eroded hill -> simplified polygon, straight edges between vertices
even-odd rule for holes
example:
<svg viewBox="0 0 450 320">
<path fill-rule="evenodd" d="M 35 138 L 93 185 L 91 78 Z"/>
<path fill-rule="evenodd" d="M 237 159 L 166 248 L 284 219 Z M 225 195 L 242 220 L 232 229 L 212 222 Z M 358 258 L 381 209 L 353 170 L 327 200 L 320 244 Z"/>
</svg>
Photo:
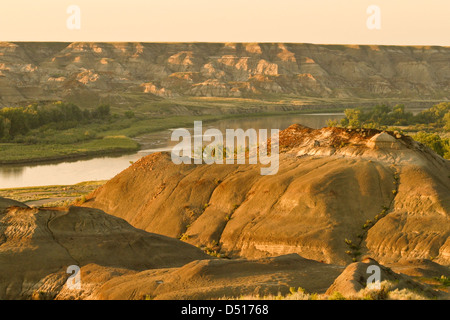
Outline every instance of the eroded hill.
<svg viewBox="0 0 450 320">
<path fill-rule="evenodd" d="M 360 299 L 364 298 L 403 299 L 410 297 L 448 299 L 448 293 L 443 287 L 419 282 L 417 280 L 448 277 L 450 273 L 449 268 L 424 259 L 403 261 L 403 263 L 391 265 L 395 270 L 379 265 L 377 261 L 369 259 L 344 267 L 303 258 L 296 254 L 250 260 L 244 259 L 218 259 L 203 254 L 199 249 L 177 240 L 135 229 L 121 219 L 106 214 L 100 210 L 80 207 L 33 209 L 17 201 L 0 198 L 0 299 L 100 299 L 104 300 L 127 299 L 233 299 L 241 297 L 253 298 L 322 299 L 333 298 L 336 292 L 349 298 Z M 383 284 L 387 282 L 388 289 L 369 291 L 366 287 L 369 275 L 365 270 L 370 266 L 380 267 Z M 66 267 L 74 265 L 80 267 L 78 288 L 68 287 L 69 274 Z"/>
<path fill-rule="evenodd" d="M 292 253 L 296 253 L 308 259 L 343 265 L 368 254 L 383 263 L 416 258 L 434 259 L 442 264 L 449 265 L 450 205 L 450 163 L 409 137 L 376 130 L 333 128 L 313 129 L 294 125 L 280 133 L 280 166 L 277 174 L 270 176 L 260 176 L 260 165 L 201 165 L 173 164 L 169 153 L 158 153 L 142 158 L 89 196 L 84 206 L 95 207 L 126 220 L 135 227 L 148 231 L 180 238 L 190 243 L 233 257 L 257 258 Z"/>
<path fill-rule="evenodd" d="M 67 268 L 72 265 L 83 266 L 94 263 L 105 267 L 123 269 L 131 271 L 140 271 L 159 268 L 178 267 L 198 259 L 210 258 L 199 249 L 175 239 L 142 231 L 132 227 L 125 220 L 106 214 L 100 210 L 76 207 L 45 209 L 29 208 L 24 204 L 0 197 L 0 299 L 28 299 L 33 298 L 52 299 L 68 278 Z M 59 272 L 63 276 L 57 280 L 52 278 L 51 274 Z M 46 290 L 39 288 L 47 283 Z"/>
</svg>

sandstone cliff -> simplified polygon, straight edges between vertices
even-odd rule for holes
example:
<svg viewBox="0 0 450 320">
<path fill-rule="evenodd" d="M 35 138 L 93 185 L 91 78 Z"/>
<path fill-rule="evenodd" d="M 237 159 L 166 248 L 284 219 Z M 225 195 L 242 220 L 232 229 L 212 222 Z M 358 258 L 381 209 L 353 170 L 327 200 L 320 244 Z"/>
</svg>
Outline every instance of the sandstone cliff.
<svg viewBox="0 0 450 320">
<path fill-rule="evenodd" d="M 250 97 L 262 97 L 282 94 L 311 97 L 334 98 L 385 98 L 450 99 L 450 47 L 356 46 L 270 43 L 65 43 L 0 43 L 0 107 L 40 100 L 73 100 L 79 103 L 89 98 L 98 100 L 108 98 L 119 103 L 124 93 L 139 94 L 152 98 L 162 98 L 182 96 Z"/>
</svg>

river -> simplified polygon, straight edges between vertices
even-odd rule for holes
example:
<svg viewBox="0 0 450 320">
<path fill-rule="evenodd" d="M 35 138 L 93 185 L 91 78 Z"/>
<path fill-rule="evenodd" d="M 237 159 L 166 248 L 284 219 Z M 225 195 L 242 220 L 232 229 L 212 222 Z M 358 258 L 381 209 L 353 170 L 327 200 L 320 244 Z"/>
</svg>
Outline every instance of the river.
<svg viewBox="0 0 450 320">
<path fill-rule="evenodd" d="M 150 134 L 136 138 L 142 149 L 136 153 L 118 156 L 106 156 L 80 160 L 20 165 L 0 165 L 0 189 L 38 186 L 59 185 L 70 185 L 85 181 L 106 180 L 110 179 L 128 167 L 143 156 L 160 151 L 169 151 L 177 142 L 172 142 L 170 138 L 172 129 Z M 318 128 L 325 127 L 328 119 L 340 119 L 345 116 L 341 113 L 322 113 L 318 114 L 311 114 L 233 119 L 229 119 L 203 124 L 203 130 L 210 128 L 217 128 L 223 132 L 227 129 L 235 129 L 240 128 L 244 130 L 251 129 L 278 129 L 282 130 L 295 123 L 299 123 L 312 128 Z"/>
</svg>

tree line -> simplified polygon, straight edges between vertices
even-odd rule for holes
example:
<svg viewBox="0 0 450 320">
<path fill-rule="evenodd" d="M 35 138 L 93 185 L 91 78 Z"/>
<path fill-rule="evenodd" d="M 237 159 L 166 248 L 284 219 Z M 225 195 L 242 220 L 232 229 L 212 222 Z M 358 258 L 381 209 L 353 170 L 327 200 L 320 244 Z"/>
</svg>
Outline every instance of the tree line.
<svg viewBox="0 0 450 320">
<path fill-rule="evenodd" d="M 344 110 L 345 116 L 340 122 L 340 125 L 344 127 L 352 127 L 379 128 L 385 126 L 397 126 L 418 125 L 423 124 L 438 129 L 443 129 L 450 131 L 450 102 L 442 102 L 415 115 L 413 113 L 405 111 L 405 106 L 401 104 L 392 107 L 385 105 L 378 105 L 370 110 L 365 111 L 360 108 L 350 109 Z M 329 123 L 335 126 L 339 124 L 337 121 Z"/>
<path fill-rule="evenodd" d="M 11 140 L 18 136 L 27 134 L 31 130 L 46 126 L 51 125 L 60 130 L 74 127 L 81 123 L 87 123 L 95 121 L 108 119 L 111 115 L 109 105 L 98 105 L 94 110 L 82 109 L 71 103 L 58 102 L 47 105 L 42 105 L 34 104 L 24 107 L 9 107 L 0 109 L 0 139 L 4 141 Z"/>
<path fill-rule="evenodd" d="M 438 154 L 447 159 L 450 159 L 450 138 L 441 137 L 436 131 L 441 132 L 450 131 L 450 102 L 442 102 L 422 111 L 415 115 L 413 113 L 405 111 L 405 106 L 400 104 L 393 107 L 382 105 L 378 105 L 371 109 L 366 111 L 360 108 L 348 109 L 344 111 L 345 117 L 339 122 L 335 120 L 328 122 L 328 126 L 338 126 L 356 128 L 361 128 L 388 129 L 388 126 L 408 126 L 408 130 L 416 131 L 417 133 L 412 138 L 428 146 Z"/>
</svg>

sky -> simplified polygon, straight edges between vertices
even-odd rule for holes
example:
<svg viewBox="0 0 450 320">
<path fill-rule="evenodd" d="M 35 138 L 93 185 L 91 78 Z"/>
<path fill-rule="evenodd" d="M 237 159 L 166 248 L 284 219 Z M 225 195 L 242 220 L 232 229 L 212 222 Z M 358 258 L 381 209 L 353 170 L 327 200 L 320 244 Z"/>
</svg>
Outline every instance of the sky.
<svg viewBox="0 0 450 320">
<path fill-rule="evenodd" d="M 225 0 L 45 0 L 0 0 L 0 41 L 55 41 L 156 42 L 283 42 L 333 44 L 423 45 L 433 45 L 450 46 L 450 0 L 444 0 Z M 72 5 L 79 7 L 79 14 L 75 11 L 66 11 Z M 370 6 L 376 6 L 378 11 L 367 11 Z"/>
</svg>

